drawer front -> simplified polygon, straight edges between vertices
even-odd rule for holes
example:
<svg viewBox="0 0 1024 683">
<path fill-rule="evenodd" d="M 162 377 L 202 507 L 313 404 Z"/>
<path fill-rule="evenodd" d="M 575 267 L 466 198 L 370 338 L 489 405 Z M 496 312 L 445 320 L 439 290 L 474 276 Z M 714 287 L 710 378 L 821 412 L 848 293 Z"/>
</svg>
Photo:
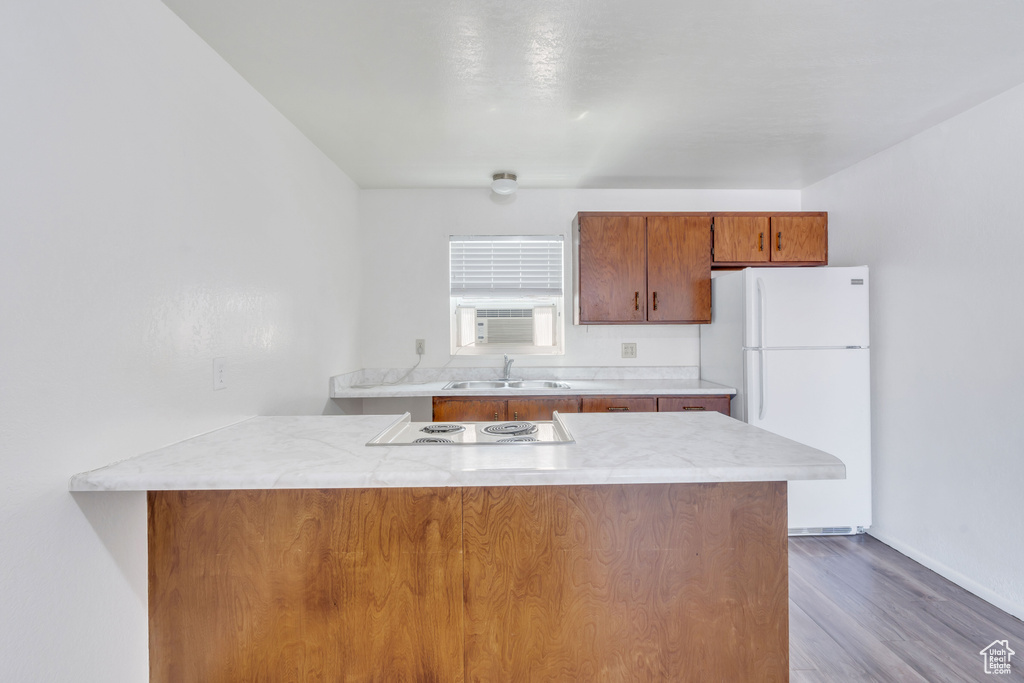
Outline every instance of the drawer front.
<svg viewBox="0 0 1024 683">
<path fill-rule="evenodd" d="M 580 413 L 579 397 L 566 397 L 550 398 L 539 398 L 509 399 L 507 403 L 507 419 L 515 421 L 551 421 L 554 410 L 560 413 Z"/>
<path fill-rule="evenodd" d="M 659 397 L 657 403 L 659 412 L 682 412 L 715 411 L 730 416 L 730 399 L 729 395 L 718 396 L 670 397 Z"/>
<path fill-rule="evenodd" d="M 582 412 L 586 413 L 599 412 L 657 412 L 657 406 L 655 397 L 643 397 L 631 396 L 625 397 L 607 396 L 605 397 L 582 397 Z"/>
<path fill-rule="evenodd" d="M 496 399 L 484 398 L 480 399 L 446 398 L 434 397 L 433 402 L 433 421 L 438 422 L 465 421 L 506 421 L 506 399 Z"/>
</svg>

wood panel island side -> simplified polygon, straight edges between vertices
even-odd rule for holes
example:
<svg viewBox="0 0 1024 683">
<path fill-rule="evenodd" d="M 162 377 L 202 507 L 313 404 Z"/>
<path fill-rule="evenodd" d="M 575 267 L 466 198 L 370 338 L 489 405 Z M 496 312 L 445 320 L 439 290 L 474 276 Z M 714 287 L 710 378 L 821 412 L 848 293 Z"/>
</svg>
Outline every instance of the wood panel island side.
<svg viewBox="0 0 1024 683">
<path fill-rule="evenodd" d="M 714 413 L 562 415 L 577 443 L 551 445 L 366 447 L 364 443 L 396 419 L 392 416 L 256 418 L 71 479 L 72 491 L 149 490 L 150 681 L 529 681 L 544 680 L 671 681 L 787 681 L 788 672 L 787 480 L 843 478 L 843 463 L 829 455 Z"/>
</svg>

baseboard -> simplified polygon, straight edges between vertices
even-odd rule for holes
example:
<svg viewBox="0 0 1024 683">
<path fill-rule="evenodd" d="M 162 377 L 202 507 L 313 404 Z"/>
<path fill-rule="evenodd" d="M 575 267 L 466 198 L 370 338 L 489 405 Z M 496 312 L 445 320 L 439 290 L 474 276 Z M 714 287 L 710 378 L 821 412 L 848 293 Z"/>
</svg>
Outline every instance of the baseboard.
<svg viewBox="0 0 1024 683">
<path fill-rule="evenodd" d="M 1019 619 L 1024 620 L 1024 605 L 1018 604 L 1008 600 L 963 574 L 906 544 L 872 528 L 867 534 L 873 537 L 935 572 L 964 589 L 1004 611 Z"/>
</svg>

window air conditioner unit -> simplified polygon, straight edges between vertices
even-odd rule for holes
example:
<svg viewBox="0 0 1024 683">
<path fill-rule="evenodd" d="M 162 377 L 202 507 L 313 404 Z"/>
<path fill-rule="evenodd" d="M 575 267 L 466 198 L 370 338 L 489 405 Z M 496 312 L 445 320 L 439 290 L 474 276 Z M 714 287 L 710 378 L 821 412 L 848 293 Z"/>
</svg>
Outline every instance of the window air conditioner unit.
<svg viewBox="0 0 1024 683">
<path fill-rule="evenodd" d="M 555 305 L 546 304 L 530 307 L 476 307 L 459 305 L 456 310 L 456 338 L 458 347 L 497 345 L 550 347 L 556 345 L 555 332 L 555 323 L 557 312 Z"/>
<path fill-rule="evenodd" d="M 502 309 L 494 308 L 476 309 L 475 321 L 476 327 L 476 344 L 480 345 L 491 344 L 524 344 L 531 345 L 534 341 L 534 324 L 532 308 Z"/>
</svg>

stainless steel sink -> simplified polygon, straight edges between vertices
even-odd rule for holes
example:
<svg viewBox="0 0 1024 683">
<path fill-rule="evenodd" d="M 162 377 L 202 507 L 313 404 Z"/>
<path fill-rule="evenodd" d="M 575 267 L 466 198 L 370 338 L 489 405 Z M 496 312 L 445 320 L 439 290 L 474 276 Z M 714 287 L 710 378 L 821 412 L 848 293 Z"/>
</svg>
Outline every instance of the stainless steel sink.
<svg viewBox="0 0 1024 683">
<path fill-rule="evenodd" d="M 468 381 L 452 381 L 442 388 L 447 389 L 503 389 L 507 388 L 516 389 L 570 389 L 569 385 L 563 382 L 543 380 L 470 380 Z"/>
<path fill-rule="evenodd" d="M 509 382 L 509 388 L 526 389 L 568 389 L 571 387 L 566 383 L 557 381 L 541 380 L 525 380 L 521 381 L 513 381 Z"/>
<path fill-rule="evenodd" d="M 473 380 L 469 381 L 453 381 L 446 385 L 443 389 L 476 389 L 497 388 L 502 389 L 508 387 L 508 382 L 497 380 Z"/>
</svg>

